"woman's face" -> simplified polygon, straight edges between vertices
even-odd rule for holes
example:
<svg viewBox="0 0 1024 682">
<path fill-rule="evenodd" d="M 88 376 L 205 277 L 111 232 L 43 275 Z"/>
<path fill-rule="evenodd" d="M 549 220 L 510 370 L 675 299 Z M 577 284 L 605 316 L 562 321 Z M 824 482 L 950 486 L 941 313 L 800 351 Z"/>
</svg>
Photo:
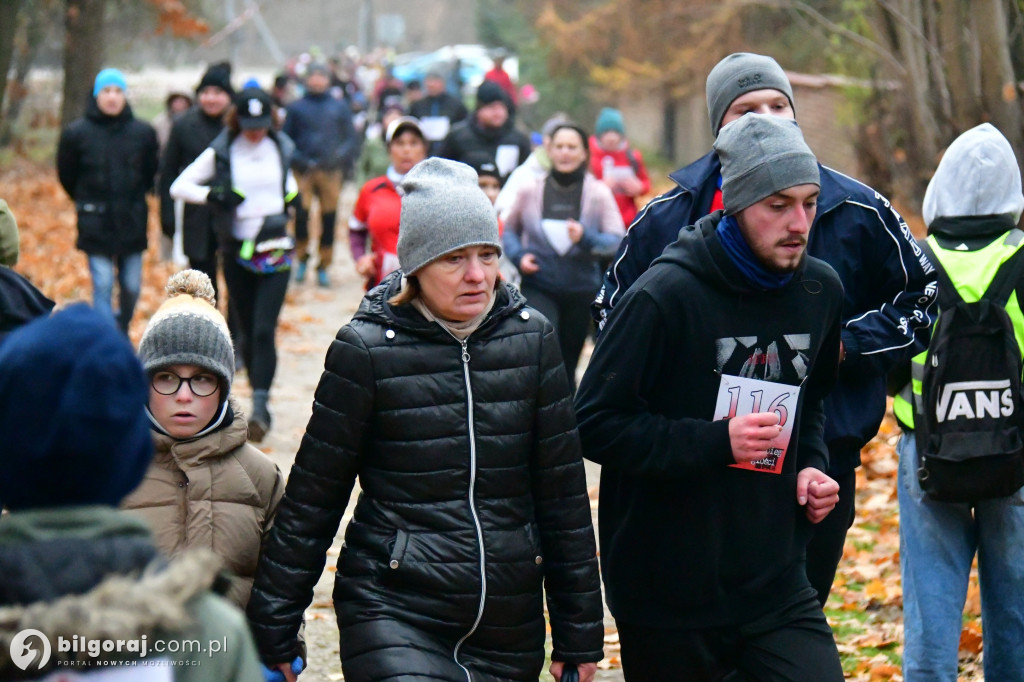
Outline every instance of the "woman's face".
<svg viewBox="0 0 1024 682">
<path fill-rule="evenodd" d="M 426 158 L 427 152 L 427 145 L 421 137 L 411 130 L 406 130 L 393 139 L 389 147 L 389 154 L 392 165 L 398 174 L 404 175 L 415 165 Z"/>
<path fill-rule="evenodd" d="M 420 285 L 422 301 L 435 316 L 454 322 L 465 322 L 479 315 L 490 305 L 499 271 L 499 250 L 493 246 L 470 246 L 450 252 L 419 270 L 416 275 Z"/>
<path fill-rule="evenodd" d="M 556 131 L 551 142 L 549 155 L 555 170 L 565 173 L 577 170 L 587 159 L 587 150 L 585 142 L 577 131 L 569 128 L 563 128 Z"/>
<path fill-rule="evenodd" d="M 267 135 L 269 129 L 263 128 L 252 129 L 242 130 L 242 135 L 250 142 L 255 144 L 263 140 Z"/>
<path fill-rule="evenodd" d="M 164 368 L 153 374 L 150 381 L 149 409 L 154 418 L 166 432 L 175 438 L 182 439 L 191 437 L 206 427 L 213 419 L 221 405 L 221 396 L 222 388 L 218 385 L 212 394 L 203 397 L 193 394 L 192 385 L 207 387 L 210 381 L 220 384 L 218 378 L 207 370 L 194 365 L 173 365 Z M 174 376 L 182 380 L 176 391 L 167 396 L 161 393 L 156 389 L 167 390 L 165 386 L 172 386 L 176 380 Z M 192 378 L 192 382 L 184 381 Z"/>
</svg>

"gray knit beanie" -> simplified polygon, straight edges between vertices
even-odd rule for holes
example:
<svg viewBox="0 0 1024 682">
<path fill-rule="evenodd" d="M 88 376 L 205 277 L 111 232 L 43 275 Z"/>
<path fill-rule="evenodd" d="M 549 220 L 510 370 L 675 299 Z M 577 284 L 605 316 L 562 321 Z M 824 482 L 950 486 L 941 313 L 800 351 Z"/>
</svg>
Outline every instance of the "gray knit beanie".
<svg viewBox="0 0 1024 682">
<path fill-rule="evenodd" d="M 803 184 L 814 184 L 820 186 L 820 175 L 816 158 L 806 143 L 796 122 L 771 115 L 750 113 L 745 115 L 722 128 L 714 145 L 722 165 L 722 194 L 725 214 L 732 215 L 769 196 L 790 187 Z"/>
<path fill-rule="evenodd" d="M 398 192 L 402 196 L 399 235 L 397 250 L 401 270 L 408 276 L 445 254 L 471 245 L 489 245 L 501 250 L 496 211 L 488 198 L 479 187 L 477 173 L 469 165 L 445 159 L 430 157 L 415 165 L 398 185 Z"/>
<path fill-rule="evenodd" d="M 706 81 L 706 97 L 712 133 L 717 135 L 724 115 L 734 100 L 747 92 L 764 89 L 775 89 L 784 94 L 794 110 L 792 87 L 785 73 L 779 64 L 771 57 L 749 53 L 734 53 L 721 60 L 710 72 Z"/>
<path fill-rule="evenodd" d="M 195 270 L 186 270 L 175 274 L 169 280 L 165 289 L 169 297 L 160 307 L 150 320 L 139 344 L 139 357 L 148 375 L 172 365 L 183 364 L 198 366 L 218 376 L 223 383 L 224 389 L 221 398 L 225 399 L 230 391 L 234 373 L 234 354 L 232 340 L 225 320 L 215 306 L 215 296 L 211 281 L 205 273 Z"/>
</svg>

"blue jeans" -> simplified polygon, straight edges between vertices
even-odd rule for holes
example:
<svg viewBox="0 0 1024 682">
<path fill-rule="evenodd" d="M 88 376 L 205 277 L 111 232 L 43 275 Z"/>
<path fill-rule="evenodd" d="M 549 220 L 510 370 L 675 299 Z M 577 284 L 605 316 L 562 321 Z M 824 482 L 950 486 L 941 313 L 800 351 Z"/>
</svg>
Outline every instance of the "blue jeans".
<svg viewBox="0 0 1024 682">
<path fill-rule="evenodd" d="M 88 254 L 88 263 L 93 286 L 93 305 L 95 309 L 106 314 L 116 321 L 121 330 L 127 332 L 140 293 L 142 277 L 142 252 L 119 256 Z M 112 297 L 116 266 L 119 289 L 119 313 L 115 315 L 112 308 Z"/>
<path fill-rule="evenodd" d="M 905 639 L 903 670 L 905 682 L 957 682 L 958 647 L 972 558 L 977 552 L 982 609 L 984 679 L 1005 682 L 1024 681 L 1024 488 L 1012 496 L 970 504 L 935 502 L 924 495 L 917 478 L 918 458 L 913 432 L 907 432 L 899 441 L 898 493 L 900 516 L 900 537 Z"/>
</svg>

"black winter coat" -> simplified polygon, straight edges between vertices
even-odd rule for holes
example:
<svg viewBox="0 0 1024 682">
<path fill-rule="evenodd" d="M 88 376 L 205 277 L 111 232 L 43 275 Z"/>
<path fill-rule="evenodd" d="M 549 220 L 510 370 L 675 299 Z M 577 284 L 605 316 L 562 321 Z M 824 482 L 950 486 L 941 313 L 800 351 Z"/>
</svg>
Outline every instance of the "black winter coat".
<svg viewBox="0 0 1024 682">
<path fill-rule="evenodd" d="M 496 159 L 498 147 L 515 147 L 519 151 L 516 166 L 521 165 L 531 153 L 529 138 L 514 127 L 514 120 L 511 116 L 504 125 L 497 129 L 485 129 L 478 124 L 475 115 L 470 115 L 467 119 L 452 127 L 448 135 L 441 144 L 436 156 L 463 162 L 471 153 L 478 152 L 484 153 L 491 159 Z"/>
<path fill-rule="evenodd" d="M 145 196 L 153 187 L 158 161 L 158 144 L 155 131 L 149 124 L 135 119 L 128 104 L 116 118 L 105 115 L 97 107 L 95 100 L 91 100 L 86 115 L 70 124 L 62 133 L 58 144 L 57 167 L 60 182 L 76 204 L 78 216 L 78 232 L 77 247 L 89 254 L 108 255 L 123 255 L 145 251 L 147 245 L 146 231 L 148 210 Z"/>
<path fill-rule="evenodd" d="M 159 183 L 161 210 L 161 222 L 163 233 L 169 237 L 173 236 L 175 228 L 174 215 L 174 202 L 169 193 L 170 186 L 182 171 L 204 151 L 224 128 L 221 117 L 209 117 L 198 107 L 194 107 L 174 123 L 160 163 L 160 178 Z M 183 246 L 185 255 L 192 261 L 210 261 L 215 256 L 214 221 L 211 208 L 206 205 L 186 204 L 184 208 L 183 227 Z"/>
<path fill-rule="evenodd" d="M 340 330 L 329 350 L 309 422 L 258 569 L 247 614 L 261 654 L 268 663 L 290 660 L 296 653 L 296 634 L 358 474 L 362 490 L 338 561 L 334 593 L 345 679 L 354 682 L 411 674 L 443 680 L 513 680 L 537 680 L 543 664 L 545 635 L 542 586 L 547 592 L 555 659 L 579 664 L 602 659 L 603 613 L 593 528 L 569 387 L 553 327 L 513 289 L 502 284 L 492 313 L 463 346 L 437 323 L 429 323 L 409 305 L 394 308 L 385 302 L 400 288 L 400 271 L 368 293 L 354 319 Z"/>
</svg>

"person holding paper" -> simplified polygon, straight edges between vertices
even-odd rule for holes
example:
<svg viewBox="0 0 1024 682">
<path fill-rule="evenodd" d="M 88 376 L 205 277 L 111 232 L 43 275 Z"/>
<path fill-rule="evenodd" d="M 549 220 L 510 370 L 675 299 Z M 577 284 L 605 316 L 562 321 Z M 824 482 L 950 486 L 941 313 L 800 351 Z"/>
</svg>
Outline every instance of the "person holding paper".
<svg viewBox="0 0 1024 682">
<path fill-rule="evenodd" d="M 860 464 L 860 451 L 877 433 L 886 410 L 886 379 L 889 372 L 926 348 L 934 312 L 936 286 L 934 267 L 916 244 L 907 223 L 880 192 L 820 163 L 821 191 L 815 222 L 807 245 L 808 253 L 829 263 L 839 275 L 845 291 L 841 348 L 842 363 L 837 385 L 826 400 L 826 443 L 829 450 L 830 476 L 840 484 L 840 504 L 816 529 L 807 551 L 807 572 L 823 606 L 827 601 L 849 529 L 855 518 L 856 469 Z M 604 276 L 604 281 L 592 307 L 599 329 L 629 288 L 678 237 L 679 229 L 722 207 L 720 161 L 713 150 L 668 176 L 676 186 L 649 202 L 631 225 Z M 750 53 L 732 53 L 721 60 L 707 76 L 706 91 L 710 128 L 715 136 L 724 125 L 749 113 L 769 114 L 791 121 L 797 117 L 793 88 L 782 66 L 769 56 Z"/>
<path fill-rule="evenodd" d="M 589 142 L 591 153 L 591 171 L 597 179 L 602 180 L 612 190 L 626 226 L 631 225 L 638 213 L 637 198 L 651 191 L 651 184 L 642 155 L 639 150 L 633 148 L 626 137 L 624 120 L 621 111 L 606 106 L 600 111 L 595 124 L 595 135 L 590 138 Z"/>
<path fill-rule="evenodd" d="M 529 138 L 516 128 L 514 113 L 507 95 L 497 83 L 485 80 L 477 90 L 475 109 L 472 115 L 452 127 L 439 146 L 433 150 L 434 155 L 464 163 L 467 155 L 475 151 L 484 151 L 493 158 L 503 178 L 507 178 L 512 171 L 526 160 L 531 152 Z"/>
<path fill-rule="evenodd" d="M 410 114 L 418 118 L 431 146 L 432 151 L 437 151 L 453 125 L 462 121 L 468 117 L 468 112 L 461 99 L 447 91 L 444 75 L 439 70 L 431 70 L 426 76 L 424 82 L 426 93 L 424 97 L 410 105 Z"/>
<path fill-rule="evenodd" d="M 522 274 L 521 289 L 529 302 L 551 321 L 558 333 L 563 358 L 570 381 L 575 384 L 576 364 L 591 325 L 589 305 L 600 284 L 599 260 L 613 254 L 624 233 L 623 222 L 611 190 L 588 172 L 589 162 L 588 135 L 573 123 L 561 123 L 552 132 L 549 153 L 552 164 L 551 171 L 522 187 L 506 219 L 503 243 L 508 258 Z"/>
<path fill-rule="evenodd" d="M 600 499 L 601 560 L 608 604 L 618 626 L 626 680 L 680 679 L 717 681 L 735 670 L 742 678 L 824 682 L 843 680 L 836 644 L 804 569 L 804 550 L 813 529 L 837 503 L 838 484 L 829 477 L 822 401 L 837 379 L 843 287 L 831 267 L 805 253 L 821 184 L 817 163 L 794 121 L 752 113 L 723 128 L 714 147 L 722 163 L 724 207 L 682 229 L 678 239 L 630 289 L 611 314 L 577 393 L 576 406 L 585 457 L 602 465 Z"/>
</svg>

